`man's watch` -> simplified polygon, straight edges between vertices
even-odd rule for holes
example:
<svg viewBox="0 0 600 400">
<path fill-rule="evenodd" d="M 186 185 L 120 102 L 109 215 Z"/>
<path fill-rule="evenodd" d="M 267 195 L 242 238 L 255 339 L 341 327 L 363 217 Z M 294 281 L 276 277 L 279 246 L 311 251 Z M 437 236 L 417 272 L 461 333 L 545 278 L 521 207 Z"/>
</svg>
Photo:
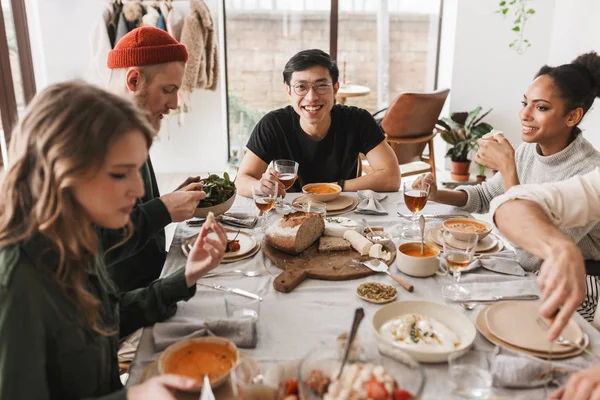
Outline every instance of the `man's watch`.
<svg viewBox="0 0 600 400">
<path fill-rule="evenodd" d="M 341 187 L 342 191 L 344 190 L 345 180 L 346 179 L 342 179 L 338 180 L 337 184 Z"/>
</svg>

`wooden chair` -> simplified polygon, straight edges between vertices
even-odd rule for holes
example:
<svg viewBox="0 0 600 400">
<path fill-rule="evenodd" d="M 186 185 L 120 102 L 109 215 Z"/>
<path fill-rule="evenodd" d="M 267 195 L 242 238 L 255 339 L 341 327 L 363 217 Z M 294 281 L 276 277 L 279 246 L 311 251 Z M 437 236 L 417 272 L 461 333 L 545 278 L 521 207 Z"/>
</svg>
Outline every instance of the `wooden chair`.
<svg viewBox="0 0 600 400">
<path fill-rule="evenodd" d="M 450 90 L 445 89 L 429 93 L 420 93 L 408 92 L 398 95 L 387 109 L 379 110 L 374 116 L 385 110 L 386 112 L 381 121 L 381 126 L 386 136 L 386 140 L 394 151 L 400 165 L 402 177 L 429 172 L 435 177 L 436 173 L 433 140 L 435 136 L 434 128 Z M 428 154 L 424 155 L 424 150 L 428 145 Z M 429 164 L 423 167 L 423 163 Z"/>
</svg>

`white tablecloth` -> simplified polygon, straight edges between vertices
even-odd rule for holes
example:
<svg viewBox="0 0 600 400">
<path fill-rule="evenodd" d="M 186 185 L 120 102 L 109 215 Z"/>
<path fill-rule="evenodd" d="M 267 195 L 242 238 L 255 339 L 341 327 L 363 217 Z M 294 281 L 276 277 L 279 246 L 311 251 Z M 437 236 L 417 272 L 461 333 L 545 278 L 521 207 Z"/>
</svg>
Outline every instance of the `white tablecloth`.
<svg viewBox="0 0 600 400">
<path fill-rule="evenodd" d="M 392 280 L 383 273 L 357 280 L 336 282 L 332 281 L 307 280 L 291 292 L 286 294 L 275 291 L 272 286 L 272 279 L 280 271 L 269 265 L 267 269 L 270 273 L 259 277 L 225 276 L 202 279 L 208 283 L 218 283 L 231 287 L 236 287 L 259 293 L 263 298 L 258 325 L 258 346 L 251 350 L 243 350 L 244 354 L 254 358 L 266 369 L 278 362 L 302 358 L 309 350 L 317 346 L 332 343 L 338 334 L 349 329 L 355 307 L 365 308 L 366 317 L 359 331 L 362 342 L 372 349 L 376 347 L 371 322 L 372 316 L 380 306 L 361 301 L 355 294 L 356 286 L 363 281 L 377 281 L 394 285 Z M 197 294 L 187 302 L 179 303 L 177 313 L 174 318 L 206 320 L 225 318 L 224 293 L 199 286 Z M 461 283 L 476 283 L 492 290 L 514 285 L 536 291 L 534 276 L 518 277 L 498 274 L 481 269 L 476 272 L 462 275 Z M 385 226 L 386 231 L 397 232 L 398 226 L 409 222 L 395 215 L 398 207 L 403 214 L 410 214 L 402 202 L 402 193 L 391 193 L 382 203 L 390 215 L 365 215 L 352 212 L 344 215 L 358 221 L 364 217 L 373 225 Z M 415 278 L 401 275 L 415 286 L 414 293 L 408 293 L 398 286 L 398 300 L 425 300 L 443 302 L 440 290 L 441 286 L 451 281 L 450 277 Z M 447 364 L 424 365 L 427 381 L 423 398 L 435 400 L 450 398 Z M 136 357 L 130 371 L 129 385 L 135 383 L 146 366 L 159 356 L 153 347 L 152 328 L 145 328 Z M 199 228 L 191 228 L 182 222 L 177 228 L 163 271 L 164 276 L 185 265 L 185 257 L 182 252 L 181 245 L 184 239 L 198 232 Z M 255 257 L 235 263 L 219 266 L 215 271 L 234 269 L 256 269 L 261 263 L 270 265 L 261 251 Z M 497 393 L 507 399 L 542 399 L 544 390 L 513 390 L 501 389 Z M 600 348 L 600 333 L 577 314 L 575 319 L 590 336 L 592 352 Z M 430 203 L 423 210 L 423 214 L 455 213 L 460 211 L 454 207 Z M 231 211 L 255 212 L 255 208 L 252 200 L 238 196 Z M 493 349 L 493 345 L 478 333 L 474 347 L 481 349 Z M 482 305 L 469 312 L 457 305 L 453 305 L 473 321 Z M 279 215 L 273 213 L 268 221 L 273 222 Z M 298 195 L 288 194 L 285 201 L 289 201 Z M 440 224 L 439 220 L 430 222 Z"/>
</svg>

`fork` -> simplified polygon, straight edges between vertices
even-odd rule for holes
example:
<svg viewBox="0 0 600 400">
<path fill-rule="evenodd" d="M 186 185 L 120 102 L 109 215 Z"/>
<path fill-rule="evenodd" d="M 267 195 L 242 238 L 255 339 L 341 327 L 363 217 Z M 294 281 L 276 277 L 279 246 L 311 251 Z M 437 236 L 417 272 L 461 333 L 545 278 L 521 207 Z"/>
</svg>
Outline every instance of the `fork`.
<svg viewBox="0 0 600 400">
<path fill-rule="evenodd" d="M 211 273 L 204 275 L 203 278 L 215 277 L 216 276 L 226 275 L 237 274 L 242 275 L 248 277 L 254 277 L 263 275 L 263 271 L 256 270 L 250 271 L 246 271 L 238 269 L 235 269 L 235 270 L 219 272 Z"/>
<path fill-rule="evenodd" d="M 559 335 L 555 342 L 562 345 L 568 346 L 575 347 L 582 350 L 587 354 L 593 358 L 596 362 L 600 362 L 600 358 L 589 350 L 577 343 L 565 338 L 561 335 Z M 549 325 L 543 318 L 539 317 L 535 320 L 541 328 L 542 327 L 545 331 L 549 329 Z M 585 332 L 584 335 L 588 335 Z"/>
</svg>

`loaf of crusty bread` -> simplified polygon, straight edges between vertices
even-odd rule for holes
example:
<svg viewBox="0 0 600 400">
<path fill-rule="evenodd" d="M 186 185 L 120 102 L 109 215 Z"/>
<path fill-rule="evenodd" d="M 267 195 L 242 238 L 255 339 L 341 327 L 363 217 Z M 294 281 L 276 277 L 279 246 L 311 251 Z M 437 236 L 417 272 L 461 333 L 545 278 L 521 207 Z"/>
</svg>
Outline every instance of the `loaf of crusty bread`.
<svg viewBox="0 0 600 400">
<path fill-rule="evenodd" d="M 283 217 L 279 222 L 268 227 L 265 233 L 267 243 L 280 250 L 292 254 L 298 254 L 305 250 L 315 242 L 324 233 L 324 220 L 321 214 L 317 213 L 297 211 L 297 212 L 288 214 Z"/>
<path fill-rule="evenodd" d="M 352 248 L 350 242 L 342 238 L 338 237 L 327 236 L 323 236 L 319 238 L 319 243 L 318 250 L 319 252 L 342 251 L 351 250 Z"/>
</svg>

